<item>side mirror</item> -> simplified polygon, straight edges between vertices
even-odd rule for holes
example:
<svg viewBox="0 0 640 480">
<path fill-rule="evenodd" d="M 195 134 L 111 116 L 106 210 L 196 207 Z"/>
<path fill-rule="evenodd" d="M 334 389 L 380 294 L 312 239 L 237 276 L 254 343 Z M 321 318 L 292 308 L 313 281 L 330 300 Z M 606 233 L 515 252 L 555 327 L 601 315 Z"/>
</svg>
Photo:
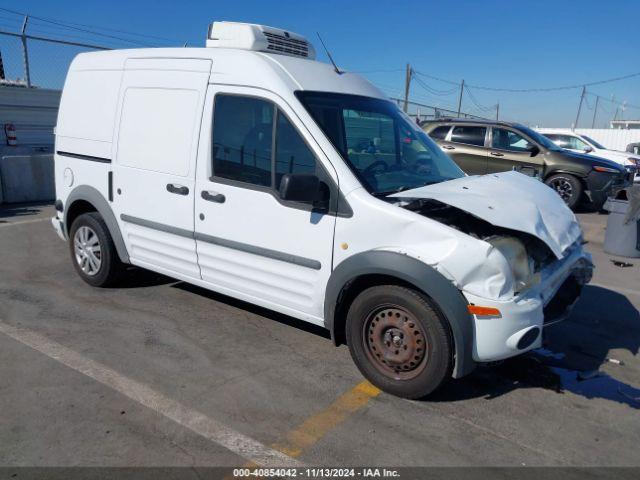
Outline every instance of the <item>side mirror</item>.
<svg viewBox="0 0 640 480">
<path fill-rule="evenodd" d="M 527 149 L 530 153 L 530 156 L 533 157 L 539 154 L 540 152 L 540 148 L 536 145 L 529 145 Z"/>
<path fill-rule="evenodd" d="M 585 153 L 589 153 L 593 151 L 593 148 L 590 146 L 585 146 L 584 151 Z"/>
<path fill-rule="evenodd" d="M 279 194 L 282 200 L 293 201 L 313 204 L 321 200 L 321 183 L 318 177 L 312 174 L 286 174 L 282 177 L 279 189 Z"/>
</svg>

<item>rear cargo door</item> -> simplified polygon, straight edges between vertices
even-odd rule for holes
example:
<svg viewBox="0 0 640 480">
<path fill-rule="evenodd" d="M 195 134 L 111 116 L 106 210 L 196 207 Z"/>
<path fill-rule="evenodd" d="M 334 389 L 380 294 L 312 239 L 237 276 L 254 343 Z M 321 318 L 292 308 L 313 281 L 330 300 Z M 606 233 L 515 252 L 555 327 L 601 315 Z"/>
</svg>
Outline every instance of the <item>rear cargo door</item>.
<svg viewBox="0 0 640 480">
<path fill-rule="evenodd" d="M 211 61 L 204 59 L 164 59 L 129 59 L 126 63 L 120 93 L 118 120 L 114 141 L 115 155 L 112 190 L 114 207 L 132 263 L 171 275 L 200 279 L 194 236 L 194 180 L 199 130 Z"/>
<path fill-rule="evenodd" d="M 485 146 L 485 141 L 487 130 L 487 126 L 465 125 L 456 125 L 449 134 L 446 141 L 441 142 L 441 147 L 458 165 L 463 171 L 469 175 L 480 175 L 486 173 L 488 152 Z"/>
</svg>

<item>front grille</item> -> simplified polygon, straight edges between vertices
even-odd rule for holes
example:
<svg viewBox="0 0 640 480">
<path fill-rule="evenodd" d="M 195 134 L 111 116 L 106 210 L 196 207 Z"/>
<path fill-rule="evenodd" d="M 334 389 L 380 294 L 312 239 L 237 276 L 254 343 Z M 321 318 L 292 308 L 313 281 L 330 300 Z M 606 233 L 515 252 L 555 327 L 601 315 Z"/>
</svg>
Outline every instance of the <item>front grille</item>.
<svg viewBox="0 0 640 480">
<path fill-rule="evenodd" d="M 572 274 L 563 283 L 556 294 L 547 305 L 543 308 L 544 320 L 544 324 L 552 323 L 566 316 L 579 297 L 582 290 L 583 285 L 577 280 L 576 276 Z"/>
<path fill-rule="evenodd" d="M 638 168 L 634 166 L 625 166 L 626 171 L 627 169 L 627 173 L 626 177 L 627 181 L 633 182 L 636 174 L 637 174 L 638 170 Z"/>
<path fill-rule="evenodd" d="M 268 44 L 267 49 L 276 52 L 305 57 L 309 57 L 309 49 L 307 41 L 290 38 L 283 35 L 276 34 L 269 32 L 263 32 L 267 40 Z"/>
</svg>

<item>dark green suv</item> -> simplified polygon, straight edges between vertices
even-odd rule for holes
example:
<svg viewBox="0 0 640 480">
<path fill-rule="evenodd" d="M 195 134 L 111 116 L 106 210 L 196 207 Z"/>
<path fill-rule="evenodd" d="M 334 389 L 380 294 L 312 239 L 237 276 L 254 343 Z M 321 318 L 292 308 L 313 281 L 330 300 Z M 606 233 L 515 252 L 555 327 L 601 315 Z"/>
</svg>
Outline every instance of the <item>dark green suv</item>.
<svg viewBox="0 0 640 480">
<path fill-rule="evenodd" d="M 595 208 L 600 209 L 608 196 L 629 185 L 632 181 L 623 167 L 614 162 L 589 155 L 572 152 L 561 148 L 542 135 L 527 127 L 516 123 L 455 119 L 442 119 L 423 123 L 422 127 L 431 138 L 469 175 L 480 175 L 515 169 L 525 174 L 539 177 L 548 185 L 556 190 L 570 208 L 576 207 L 581 200 L 587 198 Z"/>
</svg>

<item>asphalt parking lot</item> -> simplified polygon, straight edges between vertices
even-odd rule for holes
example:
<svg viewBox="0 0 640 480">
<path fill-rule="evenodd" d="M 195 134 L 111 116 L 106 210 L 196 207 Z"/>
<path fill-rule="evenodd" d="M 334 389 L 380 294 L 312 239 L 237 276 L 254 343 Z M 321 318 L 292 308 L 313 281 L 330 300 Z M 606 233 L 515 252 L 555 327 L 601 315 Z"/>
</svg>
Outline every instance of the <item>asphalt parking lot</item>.
<svg viewBox="0 0 640 480">
<path fill-rule="evenodd" d="M 323 330 L 162 276 L 136 270 L 127 285 L 116 289 L 92 289 L 75 274 L 65 244 L 57 238 L 49 222 L 52 206 L 22 206 L 0 209 L 0 466 L 235 466 L 262 459 L 264 463 L 299 462 L 310 465 L 477 466 L 565 465 L 574 466 L 640 466 L 640 313 L 640 259 L 627 260 L 630 266 L 616 266 L 602 248 L 606 216 L 593 213 L 578 214 L 597 268 L 592 284 L 586 288 L 570 319 L 548 329 L 544 350 L 497 365 L 480 368 L 467 378 L 452 382 L 429 401 L 407 401 L 382 393 L 363 381 L 344 346 L 335 349 Z"/>
</svg>

